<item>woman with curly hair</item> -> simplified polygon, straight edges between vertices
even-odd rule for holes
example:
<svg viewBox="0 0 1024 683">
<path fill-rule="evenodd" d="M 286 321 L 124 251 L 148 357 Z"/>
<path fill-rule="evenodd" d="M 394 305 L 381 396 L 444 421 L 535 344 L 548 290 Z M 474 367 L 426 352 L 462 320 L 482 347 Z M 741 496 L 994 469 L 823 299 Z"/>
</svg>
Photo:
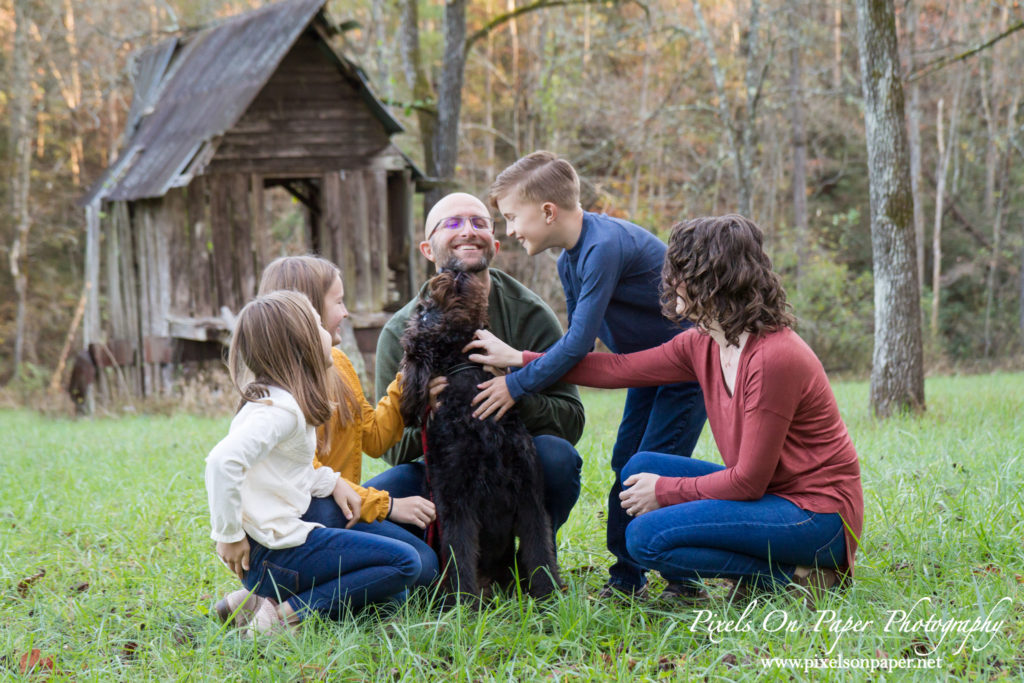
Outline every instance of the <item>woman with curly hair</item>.
<svg viewBox="0 0 1024 683">
<path fill-rule="evenodd" d="M 660 571 L 667 580 L 682 582 L 716 577 L 736 579 L 740 594 L 794 584 L 821 589 L 838 585 L 851 571 L 864 516 L 859 461 L 820 361 L 792 328 L 794 322 L 780 281 L 763 249 L 763 234 L 756 224 L 738 214 L 684 221 L 673 226 L 663 271 L 662 294 L 665 315 L 677 320 L 691 320 L 696 326 L 658 347 L 629 355 L 591 353 L 562 379 L 582 385 L 606 388 L 652 386 L 670 382 L 698 381 L 704 393 L 709 425 L 725 465 L 649 452 L 634 455 L 623 470 L 622 506 L 633 518 L 626 531 L 628 551 L 639 564 Z M 519 367 L 541 355 L 512 349 L 482 330 L 468 347 L 483 350 L 469 359 L 497 367 Z"/>
</svg>

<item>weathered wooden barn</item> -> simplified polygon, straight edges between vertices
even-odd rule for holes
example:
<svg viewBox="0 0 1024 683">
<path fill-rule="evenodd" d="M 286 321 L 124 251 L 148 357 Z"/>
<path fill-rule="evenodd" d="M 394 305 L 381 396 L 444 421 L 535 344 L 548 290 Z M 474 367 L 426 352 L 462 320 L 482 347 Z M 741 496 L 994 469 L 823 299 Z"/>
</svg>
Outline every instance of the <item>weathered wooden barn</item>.
<svg viewBox="0 0 1024 683">
<path fill-rule="evenodd" d="M 389 139 L 403 129 L 371 91 L 360 69 L 330 47 L 331 24 L 324 11 L 325 0 L 285 0 L 164 42 L 142 53 L 137 61 L 135 91 L 120 155 L 81 200 L 87 211 L 87 310 L 84 334 L 98 365 L 123 367 L 131 393 L 146 395 L 167 386 L 175 363 L 216 355 L 229 330 L 232 317 L 255 293 L 261 268 L 277 255 L 265 209 L 265 192 L 282 187 L 306 207 L 305 249 L 325 256 L 341 266 L 351 318 L 363 350 L 369 351 L 386 316 L 382 312 L 408 300 L 415 290 L 413 195 L 422 176 Z"/>
</svg>

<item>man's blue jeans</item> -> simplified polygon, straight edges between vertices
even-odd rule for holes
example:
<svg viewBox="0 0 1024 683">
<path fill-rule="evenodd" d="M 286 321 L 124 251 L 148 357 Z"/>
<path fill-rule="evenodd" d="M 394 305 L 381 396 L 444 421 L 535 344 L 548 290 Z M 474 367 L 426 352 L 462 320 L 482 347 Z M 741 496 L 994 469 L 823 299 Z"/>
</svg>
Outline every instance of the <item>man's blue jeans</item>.
<svg viewBox="0 0 1024 683">
<path fill-rule="evenodd" d="M 360 531 L 325 527 L 313 529 L 301 546 L 276 550 L 264 547 L 250 538 L 250 569 L 242 580 L 245 588 L 261 596 L 287 602 L 303 620 L 314 611 L 336 620 L 348 610 L 356 610 L 368 604 L 401 598 L 423 573 L 420 555 L 412 545 L 386 536 Z"/>
<path fill-rule="evenodd" d="M 644 567 L 658 570 L 667 580 L 678 581 L 712 578 L 745 579 L 761 587 L 784 586 L 791 581 L 796 566 L 836 567 L 845 562 L 846 554 L 844 527 L 839 513 L 818 513 L 807 511 L 778 496 L 769 494 L 756 501 L 737 501 L 710 499 L 687 502 L 658 509 L 636 517 L 626 528 L 626 545 L 631 556 Z M 642 472 L 674 477 L 695 477 L 724 469 L 722 465 L 657 453 L 637 453 L 622 471 L 623 480 Z"/>
<path fill-rule="evenodd" d="M 533 436 L 544 477 L 544 505 L 551 518 L 553 534 L 565 523 L 580 494 L 580 476 L 582 460 L 575 448 L 567 440 L 551 435 Z M 392 497 L 399 498 L 417 495 L 426 496 L 425 467 L 421 460 L 398 465 L 365 482 L 363 486 L 388 491 Z M 423 532 L 415 527 L 403 526 L 409 531 L 422 537 Z"/>
<path fill-rule="evenodd" d="M 611 465 L 615 478 L 608 497 L 608 507 L 606 541 L 608 550 L 617 558 L 609 570 L 609 583 L 623 590 L 632 591 L 646 584 L 645 569 L 632 560 L 626 546 L 626 527 L 631 519 L 622 508 L 619 496 L 621 492 L 622 470 L 637 451 L 649 451 L 686 457 L 691 455 L 706 421 L 706 412 L 702 391 L 696 382 L 688 382 L 660 386 L 629 389 L 617 438 L 612 454 Z"/>
</svg>

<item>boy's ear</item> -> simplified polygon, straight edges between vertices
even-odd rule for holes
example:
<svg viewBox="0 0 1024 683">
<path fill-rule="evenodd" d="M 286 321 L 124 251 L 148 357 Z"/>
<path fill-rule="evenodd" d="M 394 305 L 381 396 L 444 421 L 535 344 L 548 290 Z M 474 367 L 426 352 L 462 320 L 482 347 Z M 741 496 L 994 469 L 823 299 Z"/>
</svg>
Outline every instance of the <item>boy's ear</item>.
<svg viewBox="0 0 1024 683">
<path fill-rule="evenodd" d="M 552 202 L 544 202 L 541 207 L 545 218 L 545 222 L 549 225 L 555 222 L 558 216 L 558 206 Z"/>
</svg>

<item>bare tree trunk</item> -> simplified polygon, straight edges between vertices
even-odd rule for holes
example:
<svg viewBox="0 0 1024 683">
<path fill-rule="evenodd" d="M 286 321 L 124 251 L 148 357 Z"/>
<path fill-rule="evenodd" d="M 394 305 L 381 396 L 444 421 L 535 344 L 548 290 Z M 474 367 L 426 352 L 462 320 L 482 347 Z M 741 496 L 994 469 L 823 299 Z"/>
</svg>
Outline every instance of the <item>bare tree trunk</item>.
<svg viewBox="0 0 1024 683">
<path fill-rule="evenodd" d="M 992 348 L 991 317 L 994 303 L 995 280 L 998 267 L 1004 209 L 1008 202 L 1011 186 L 1005 179 L 1009 177 L 1010 157 L 1010 151 L 1008 149 L 1001 157 L 1002 172 L 999 176 L 1004 179 L 1001 185 L 993 222 L 993 239 L 986 284 L 986 301 L 984 319 L 984 355 L 989 358 Z M 1022 91 L 1017 90 L 1014 95 L 1007 115 L 1006 136 L 1008 140 L 1014 140 L 1016 136 L 1016 119 Z M 993 187 L 993 196 L 995 191 Z"/>
<path fill-rule="evenodd" d="M 485 71 L 484 114 L 486 127 L 489 131 L 485 136 L 485 184 L 489 184 L 496 176 L 496 157 L 494 128 L 493 93 L 494 69 L 494 39 L 492 33 L 488 33 L 486 40 L 486 54 L 488 67 Z M 487 8 L 490 14 L 492 1 L 488 0 Z"/>
<path fill-rule="evenodd" d="M 904 99 L 899 68 L 894 10 L 891 0 L 856 0 L 860 70 L 864 102 L 870 190 L 871 229 L 874 272 L 875 336 L 871 382 L 871 407 L 876 416 L 883 417 L 905 410 L 921 411 L 925 406 L 922 341 L 915 247 L 912 228 L 913 204 L 909 168 L 909 156 L 904 125 Z"/>
<path fill-rule="evenodd" d="M 519 149 L 524 149 L 524 141 L 521 133 L 520 120 L 520 114 L 522 105 L 523 89 L 520 79 L 520 53 L 518 20 L 514 16 L 509 22 L 509 33 L 511 45 L 511 80 L 513 91 L 512 116 L 512 137 Z M 516 10 L 516 0 L 507 0 L 507 9 L 510 13 Z"/>
<path fill-rule="evenodd" d="M 444 15 L 444 52 L 442 68 L 438 89 L 437 125 L 434 137 L 434 155 L 435 167 L 432 173 L 443 185 L 432 189 L 426 195 L 425 200 L 430 207 L 451 190 L 450 184 L 454 176 L 458 152 L 458 128 L 462 101 L 461 97 L 466 56 L 466 10 L 467 0 L 446 0 Z"/>
<path fill-rule="evenodd" d="M 12 60 L 11 104 L 10 147 L 14 153 L 14 167 L 11 179 L 11 215 L 15 223 L 14 238 L 8 256 L 8 265 L 14 282 L 17 301 L 14 353 L 13 359 L 15 376 L 19 376 L 24 357 L 25 325 L 27 301 L 27 253 L 29 232 L 32 224 L 29 208 L 29 191 L 32 156 L 30 113 L 33 95 L 30 77 L 30 59 L 28 37 L 28 12 L 30 3 L 23 0 L 14 0 L 15 27 Z"/>
<path fill-rule="evenodd" d="M 941 267 L 942 253 L 941 242 L 942 222 L 949 164 L 954 152 L 956 134 L 959 122 L 959 105 L 961 88 L 958 84 L 950 114 L 948 140 L 943 139 L 943 99 L 939 99 L 937 117 L 937 145 L 940 159 L 937 174 L 937 182 L 935 216 L 933 230 L 932 298 L 930 328 L 932 337 L 937 339 L 939 334 L 939 314 L 941 295 Z"/>
<path fill-rule="evenodd" d="M 833 55 L 832 83 L 837 102 L 841 102 L 840 94 L 842 87 L 842 10 L 843 0 L 834 0 L 832 23 Z"/>
<path fill-rule="evenodd" d="M 760 41 L 760 0 L 750 0 L 750 22 L 747 32 L 747 61 L 745 79 L 745 119 L 742 123 L 743 164 L 738 164 L 741 180 L 740 201 L 741 215 L 753 217 L 753 167 L 757 141 L 756 116 L 764 73 L 768 66 L 761 66 Z"/>
<path fill-rule="evenodd" d="M 641 124 L 636 127 L 637 134 L 633 143 L 633 163 L 629 209 L 630 220 L 636 220 L 639 207 L 640 183 L 641 170 L 642 166 L 640 162 L 642 153 L 643 143 L 650 131 L 643 124 L 649 116 L 648 108 L 649 90 L 652 55 L 653 28 L 651 22 L 647 21 L 644 39 L 644 52 L 642 61 L 639 106 L 637 118 Z"/>
<path fill-rule="evenodd" d="M 792 184 L 793 217 L 797 243 L 797 265 L 796 282 L 798 288 L 806 266 L 808 227 L 806 195 L 806 132 L 804 113 L 800 34 L 797 25 L 797 19 L 800 8 L 797 0 L 788 0 L 787 23 L 790 59 L 790 80 L 789 84 L 790 98 L 791 139 L 793 159 Z"/>
<path fill-rule="evenodd" d="M 732 144 L 732 154 L 735 162 L 734 171 L 738 195 L 738 210 L 742 214 L 750 217 L 752 208 L 751 169 L 752 159 L 755 142 L 755 116 L 764 72 L 758 67 L 759 47 L 758 39 L 760 10 L 760 0 L 751 0 L 751 20 L 748 29 L 748 42 L 746 78 L 745 121 L 737 121 L 732 112 L 732 105 L 725 88 L 725 75 L 718 60 L 715 45 L 702 13 L 699 0 L 691 0 L 700 36 L 706 47 L 709 65 L 711 69 L 719 105 L 719 116 Z"/>
<path fill-rule="evenodd" d="M 423 61 L 420 47 L 418 17 L 418 0 L 400 0 L 400 52 L 407 85 L 412 89 L 415 108 L 424 158 L 424 166 L 428 175 L 436 177 L 436 168 L 434 142 L 437 119 L 437 109 L 434 93 Z M 429 192 L 424 198 L 424 216 L 430 210 Z"/>
<path fill-rule="evenodd" d="M 914 229 L 917 255 L 918 281 L 922 288 L 925 280 L 925 223 L 924 206 L 921 185 L 921 141 L 920 134 L 921 124 L 920 101 L 920 88 L 917 80 L 909 83 L 910 91 L 908 118 L 908 135 L 911 170 L 911 181 L 914 209 Z M 907 19 L 906 44 L 906 74 L 912 73 L 916 67 L 915 43 L 918 23 L 917 11 L 913 4 L 912 0 L 908 0 L 905 9 Z"/>
</svg>

